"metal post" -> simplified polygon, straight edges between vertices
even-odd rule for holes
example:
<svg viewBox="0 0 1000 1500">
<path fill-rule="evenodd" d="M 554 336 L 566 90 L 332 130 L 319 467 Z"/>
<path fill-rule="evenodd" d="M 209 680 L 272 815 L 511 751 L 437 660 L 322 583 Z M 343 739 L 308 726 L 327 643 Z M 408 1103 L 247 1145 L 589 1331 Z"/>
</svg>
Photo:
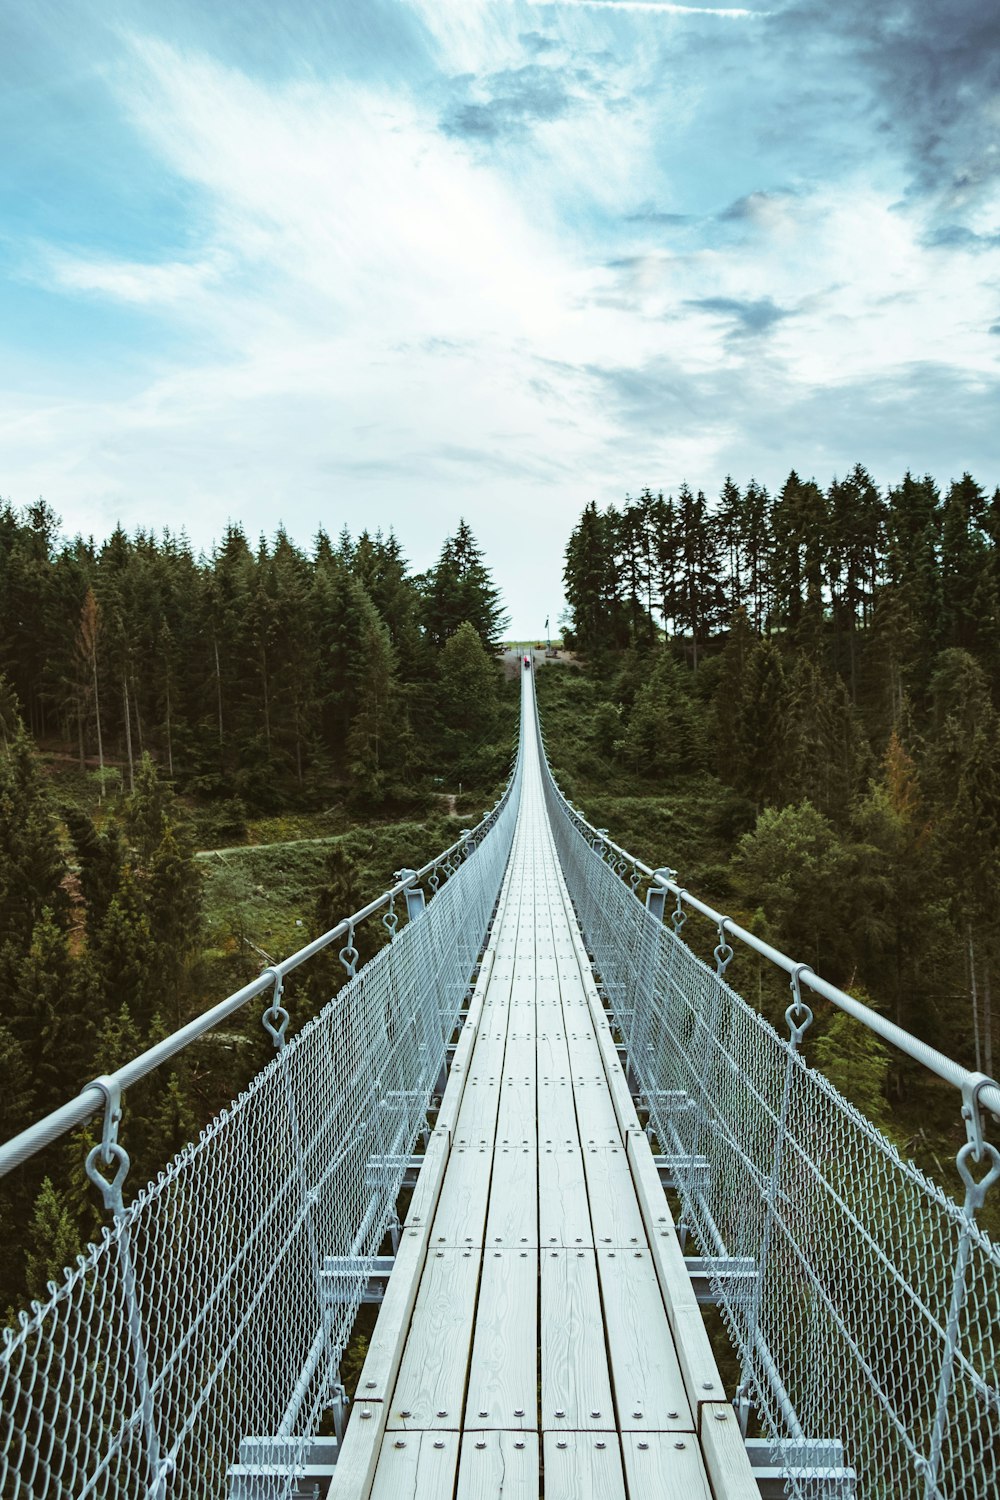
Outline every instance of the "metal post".
<svg viewBox="0 0 1000 1500">
<path fill-rule="evenodd" d="M 938 1485 L 947 1419 L 947 1409 L 953 1385 L 959 1326 L 967 1295 L 967 1273 L 976 1214 L 982 1206 L 989 1188 L 1000 1178 L 1000 1151 L 983 1139 L 979 1095 L 984 1088 L 996 1086 L 994 1080 L 980 1074 L 971 1076 L 963 1086 L 963 1101 L 962 1115 L 966 1125 L 967 1141 L 957 1154 L 956 1163 L 966 1189 L 963 1220 L 956 1258 L 931 1435 L 930 1452 L 924 1466 L 925 1479 L 924 1500 L 936 1500 L 940 1493 Z M 970 1162 L 982 1163 L 984 1159 L 990 1164 L 986 1174 L 978 1181 L 971 1175 Z"/>
<path fill-rule="evenodd" d="M 122 1118 L 121 1089 L 108 1075 L 101 1075 L 90 1086 L 100 1089 L 106 1098 L 102 1142 L 88 1153 L 85 1165 L 87 1175 L 101 1193 L 106 1210 L 112 1215 L 115 1232 L 112 1237 L 116 1246 L 122 1278 L 122 1290 L 139 1402 L 149 1476 L 148 1500 L 163 1500 L 167 1475 L 174 1469 L 173 1459 L 162 1460 L 149 1369 L 149 1362 L 138 1299 L 136 1274 L 123 1198 L 122 1187 L 130 1167 L 130 1157 L 118 1140 L 118 1129 Z M 112 1178 L 105 1177 L 98 1167 L 99 1162 L 116 1169 Z"/>
<path fill-rule="evenodd" d="M 801 998 L 800 979 L 803 972 L 811 972 L 810 966 L 798 963 L 793 969 L 790 982 L 794 997 L 785 1014 L 790 1036 L 771 1167 L 764 1202 L 764 1225 L 757 1260 L 757 1275 L 748 1322 L 749 1342 L 756 1350 L 765 1340 L 760 1330 L 761 1307 L 768 1268 L 771 1242 L 777 1217 L 776 1205 L 785 1145 L 793 1075 L 797 1062 L 798 1047 L 813 1018 L 812 1010 Z"/>
</svg>

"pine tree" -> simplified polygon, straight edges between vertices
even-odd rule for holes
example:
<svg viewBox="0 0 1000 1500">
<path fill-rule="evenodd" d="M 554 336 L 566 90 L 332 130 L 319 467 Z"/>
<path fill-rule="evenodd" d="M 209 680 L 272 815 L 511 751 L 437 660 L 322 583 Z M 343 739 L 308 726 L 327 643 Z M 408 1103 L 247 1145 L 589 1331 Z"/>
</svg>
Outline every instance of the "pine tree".
<svg viewBox="0 0 1000 1500">
<path fill-rule="evenodd" d="M 49 1177 L 45 1177 L 35 1203 L 25 1256 L 25 1277 L 30 1295 L 42 1301 L 46 1300 L 48 1282 L 61 1283 L 63 1269 L 71 1265 L 83 1248 L 75 1218 Z"/>
<path fill-rule="evenodd" d="M 736 760 L 739 768 L 737 785 L 753 799 L 759 809 L 769 804 L 780 804 L 785 801 L 791 757 L 788 689 L 781 657 L 776 647 L 767 639 L 758 642 L 749 659 L 745 692 L 736 741 Z"/>
<path fill-rule="evenodd" d="M 47 907 L 61 924 L 65 922 L 69 902 L 62 884 L 66 872 L 51 795 L 42 780 L 31 741 L 23 726 L 17 726 L 6 753 L 0 755 L 0 926 L 5 946 L 19 955 L 27 952 L 35 925 Z"/>
<path fill-rule="evenodd" d="M 440 648 L 466 622 L 471 623 L 487 652 L 496 653 L 508 620 L 499 589 L 495 585 L 470 528 L 463 518 L 454 536 L 446 540 L 437 563 L 421 580 L 424 625 L 431 642 Z"/>
<path fill-rule="evenodd" d="M 359 664 L 363 669 L 357 673 L 353 713 L 347 744 L 350 771 L 358 791 L 366 801 L 376 802 L 384 795 L 391 778 L 402 780 L 405 774 L 408 743 L 408 731 L 403 703 L 396 679 L 396 659 L 388 629 L 370 601 L 362 621 Z"/>
<path fill-rule="evenodd" d="M 815 1058 L 818 1066 L 839 1092 L 884 1133 L 891 1133 L 891 1120 L 886 1091 L 889 1068 L 889 1052 L 875 1033 L 842 1011 L 837 1011 L 815 1044 Z M 871 997 L 865 992 L 852 989 L 853 997 L 868 1005 L 872 1005 Z"/>
<path fill-rule="evenodd" d="M 653 654 L 652 663 L 638 692 L 618 749 L 623 759 L 635 770 L 648 776 L 665 777 L 698 771 L 704 768 L 706 757 L 706 732 L 702 708 L 691 694 L 688 672 L 676 660 L 668 648 L 662 647 Z"/>
<path fill-rule="evenodd" d="M 499 671 L 484 646 L 479 633 L 471 622 L 465 621 L 446 642 L 441 657 L 441 715 L 448 742 L 455 754 L 464 746 L 473 746 L 489 738 L 495 726 Z"/>
<path fill-rule="evenodd" d="M 126 1008 L 142 1027 L 147 1027 L 153 1010 L 157 986 L 157 960 L 149 922 L 134 872 L 126 865 L 123 869 L 120 885 L 110 904 L 104 922 L 90 940 L 94 974 L 100 997 L 100 1014 L 108 1015 Z"/>
</svg>

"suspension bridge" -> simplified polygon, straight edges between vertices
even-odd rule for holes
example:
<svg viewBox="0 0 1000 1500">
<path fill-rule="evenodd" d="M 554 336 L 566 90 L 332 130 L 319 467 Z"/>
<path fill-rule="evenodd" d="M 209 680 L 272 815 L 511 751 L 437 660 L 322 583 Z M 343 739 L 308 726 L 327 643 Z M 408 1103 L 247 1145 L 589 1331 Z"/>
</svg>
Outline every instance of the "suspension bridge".
<svg viewBox="0 0 1000 1500">
<path fill-rule="evenodd" d="M 1000 1487 L 1000 1254 L 975 1217 L 1000 1173 L 1000 1154 L 983 1135 L 986 1115 L 1000 1113 L 1000 1088 L 935 1052 L 683 890 L 670 869 L 649 869 L 592 826 L 564 799 L 547 766 L 530 671 L 523 672 L 520 745 L 505 794 L 480 823 L 421 870 L 403 870 L 385 895 L 1 1148 L 2 1172 L 96 1116 L 101 1132 L 86 1165 L 108 1211 L 104 1235 L 5 1332 L 0 1358 L 0 1492 L 6 1497 L 293 1500 L 522 1500 L 743 1500 L 790 1495 L 811 1500 L 990 1500 Z M 848 1012 L 955 1089 L 964 1201 L 957 1204 L 909 1162 L 800 1055 L 816 995 Z M 120 1134 L 122 1092 L 258 997 L 275 1059 L 193 1143 L 126 1204 L 127 1142 Z M 734 943 L 744 943 L 790 977 L 787 1037 L 774 1030 L 725 981 Z M 320 1015 L 289 1038 L 285 979 L 331 945 L 351 977 Z M 377 1316 L 352 1401 L 340 1380 L 343 1354 L 366 1304 Z M 716 924 L 714 966 L 698 959 L 681 934 L 692 915 Z M 359 970 L 356 928 L 381 918 L 393 940 Z"/>
</svg>

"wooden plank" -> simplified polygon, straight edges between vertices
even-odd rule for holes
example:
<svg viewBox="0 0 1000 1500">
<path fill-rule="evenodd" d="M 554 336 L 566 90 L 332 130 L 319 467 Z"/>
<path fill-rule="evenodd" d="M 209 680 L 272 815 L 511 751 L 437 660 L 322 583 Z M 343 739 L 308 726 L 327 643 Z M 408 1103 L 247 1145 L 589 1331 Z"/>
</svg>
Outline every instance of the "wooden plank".
<svg viewBox="0 0 1000 1500">
<path fill-rule="evenodd" d="M 675 1231 L 646 1135 L 642 1131 L 627 1134 L 627 1152 L 660 1288 L 681 1366 L 686 1391 L 693 1410 L 705 1401 L 717 1401 L 725 1391 Z"/>
<path fill-rule="evenodd" d="M 734 1410 L 727 1402 L 704 1405 L 701 1410 L 700 1444 L 715 1500 L 759 1500 L 759 1493 Z"/>
<path fill-rule="evenodd" d="M 595 1245 L 602 1246 L 631 1248 L 646 1247 L 646 1232 L 636 1196 L 624 1144 L 618 1146 L 586 1145 L 583 1157 Z"/>
<path fill-rule="evenodd" d="M 703 1458 L 697 1443 L 692 1437 L 660 1432 L 625 1432 L 621 1438 L 629 1500 L 713 1500 Z"/>
<path fill-rule="evenodd" d="M 687 1398 L 679 1361 L 661 1297 L 650 1250 L 600 1250 L 596 1253 L 619 1427 L 623 1431 L 694 1431 L 695 1424 Z"/>
<path fill-rule="evenodd" d="M 456 1047 L 437 1120 L 438 1127 L 453 1128 L 459 1112 L 470 1062 L 486 993 L 491 982 L 496 958 L 496 950 L 492 943 L 492 937 L 484 953 L 479 974 L 470 1002 L 469 1011 Z"/>
<path fill-rule="evenodd" d="M 437 1204 L 447 1165 L 451 1142 L 450 1131 L 446 1128 L 438 1126 L 431 1134 L 420 1168 L 405 1220 L 405 1228 L 429 1229 Z"/>
<path fill-rule="evenodd" d="M 538 1169 L 536 1140 L 533 1129 L 530 1136 L 520 1140 L 498 1140 L 494 1149 L 489 1201 L 484 1243 L 486 1247 L 498 1246 L 537 1247 L 539 1240 L 537 1174 Z"/>
<path fill-rule="evenodd" d="M 566 1145 L 559 1141 L 538 1141 L 539 1239 L 543 1247 L 564 1247 L 593 1246 L 594 1242 L 588 1203 L 582 1152 L 578 1144 Z"/>
<path fill-rule="evenodd" d="M 459 1429 L 469 1359 L 481 1252 L 430 1249 L 389 1410 L 388 1426 L 391 1431 L 431 1428 Z"/>
<path fill-rule="evenodd" d="M 492 1144 L 484 1142 L 474 1146 L 453 1145 L 431 1231 L 431 1244 L 434 1249 L 446 1246 L 481 1247 L 485 1229 L 486 1210 L 490 1187 Z"/>
<path fill-rule="evenodd" d="M 616 1432 L 567 1432 L 564 1436 L 554 1432 L 545 1432 L 543 1445 L 545 1469 L 545 1500 L 626 1500 L 620 1443 Z"/>
<path fill-rule="evenodd" d="M 574 1075 L 572 1085 L 580 1133 L 585 1143 L 620 1146 L 624 1151 L 624 1142 L 615 1108 L 603 1071 L 599 1076 L 592 1075 L 585 1077 Z"/>
<path fill-rule="evenodd" d="M 534 1431 L 519 1432 L 467 1430 L 462 1436 L 457 1495 L 456 1500 L 538 1500 L 540 1489 L 538 1433 Z"/>
<path fill-rule="evenodd" d="M 409 1500 L 441 1500 L 453 1493 L 459 1449 L 458 1433 L 425 1431 L 406 1434 L 388 1434 L 382 1448 L 370 1500 L 400 1500 L 404 1496 Z"/>
<path fill-rule="evenodd" d="M 476 1317 L 465 1421 L 466 1427 L 480 1426 L 493 1429 L 535 1428 L 537 1415 L 538 1281 L 537 1250 L 486 1250 L 484 1257 Z"/>
<path fill-rule="evenodd" d="M 542 1250 L 540 1258 L 541 1286 L 541 1408 L 543 1429 L 605 1431 L 615 1424 L 599 1291 L 593 1250 Z"/>
<path fill-rule="evenodd" d="M 403 1230 L 397 1255 L 373 1332 L 357 1388 L 358 1396 L 368 1401 L 385 1401 L 392 1390 L 398 1373 L 425 1262 L 427 1249 L 427 1231 L 416 1228 Z"/>
<path fill-rule="evenodd" d="M 574 1144 L 579 1141 L 576 1113 L 571 1076 L 567 1072 L 561 1075 L 546 1075 L 539 1069 L 537 1088 L 537 1126 L 539 1142 L 543 1147 L 546 1141 Z"/>
<path fill-rule="evenodd" d="M 343 1444 L 327 1495 L 327 1500 L 368 1500 L 378 1462 L 385 1426 L 387 1407 L 383 1402 L 371 1403 L 355 1401 L 352 1406 Z"/>
</svg>

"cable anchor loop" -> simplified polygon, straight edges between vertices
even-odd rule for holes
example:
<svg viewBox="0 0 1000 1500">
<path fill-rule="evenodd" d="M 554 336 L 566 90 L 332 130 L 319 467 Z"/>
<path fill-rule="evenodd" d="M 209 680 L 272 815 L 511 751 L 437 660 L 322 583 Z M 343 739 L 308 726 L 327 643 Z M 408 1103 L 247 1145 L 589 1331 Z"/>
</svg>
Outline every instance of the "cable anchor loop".
<svg viewBox="0 0 1000 1500">
<path fill-rule="evenodd" d="M 107 1211 L 117 1217 L 124 1212 L 122 1186 L 130 1168 L 130 1156 L 118 1140 L 118 1131 L 122 1116 L 121 1086 L 111 1075 L 100 1075 L 88 1085 L 101 1091 L 105 1104 L 101 1143 L 90 1150 L 85 1160 L 85 1170 L 89 1179 L 99 1190 Z M 115 1168 L 113 1176 L 106 1176 L 99 1168 L 99 1163 Z"/>
<path fill-rule="evenodd" d="M 813 1020 L 813 1011 L 802 998 L 800 981 L 803 973 L 814 973 L 812 966 L 805 963 L 798 963 L 791 971 L 790 984 L 794 997 L 792 1002 L 785 1011 L 785 1019 L 790 1031 L 790 1044 L 793 1050 L 797 1049 Z"/>
<path fill-rule="evenodd" d="M 719 941 L 713 952 L 716 963 L 716 976 L 722 978 L 734 955 L 734 949 L 728 941 L 726 930 L 726 923 L 732 920 L 727 917 L 720 917 L 718 925 Z"/>
<path fill-rule="evenodd" d="M 339 951 L 339 958 L 351 980 L 356 976 L 359 953 L 355 945 L 355 933 L 353 921 L 350 921 L 346 945 Z"/>
<path fill-rule="evenodd" d="M 389 933 L 391 942 L 395 939 L 399 920 L 398 915 L 395 911 L 395 893 L 390 893 L 388 899 L 388 910 L 383 914 L 382 921 L 383 925 Z"/>
<path fill-rule="evenodd" d="M 281 1003 L 283 988 L 283 975 L 276 966 L 270 966 L 262 971 L 261 977 L 270 976 L 273 981 L 273 989 L 270 1003 L 263 1013 L 261 1020 L 262 1025 L 271 1038 L 276 1050 L 281 1050 L 285 1044 L 285 1035 L 290 1018 L 287 1010 Z"/>
<path fill-rule="evenodd" d="M 682 890 L 677 891 L 676 903 L 674 911 L 671 917 L 672 924 L 675 934 L 679 935 L 681 930 L 687 919 L 687 914 L 684 910 L 683 905 L 683 899 L 687 894 L 686 890 Z"/>
</svg>

